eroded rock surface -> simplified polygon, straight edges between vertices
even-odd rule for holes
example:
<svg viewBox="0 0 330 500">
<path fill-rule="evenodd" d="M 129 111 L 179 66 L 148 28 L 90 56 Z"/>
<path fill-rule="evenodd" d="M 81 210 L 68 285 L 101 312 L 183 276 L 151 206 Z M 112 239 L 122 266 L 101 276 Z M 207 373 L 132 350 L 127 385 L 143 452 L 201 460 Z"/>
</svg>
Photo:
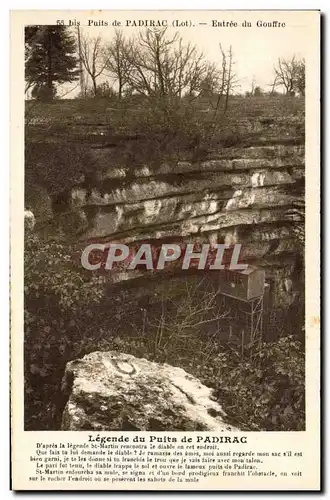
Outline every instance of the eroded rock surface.
<svg viewBox="0 0 330 500">
<path fill-rule="evenodd" d="M 215 431 L 220 432 L 238 430 L 224 422 L 225 414 L 220 405 L 212 398 L 212 390 L 182 369 L 165 364 L 160 364 L 117 352 L 93 352 L 82 359 L 68 362 L 62 386 L 64 392 L 68 398 L 62 417 L 62 430 L 86 430 L 109 431 L 127 430 L 138 431 Z"/>
<path fill-rule="evenodd" d="M 162 242 L 209 243 L 241 244 L 240 261 L 265 269 L 267 283 L 271 283 L 271 299 L 273 308 L 288 309 L 298 299 L 302 301 L 303 280 L 305 171 L 304 115 L 254 118 L 250 120 L 239 119 L 239 125 L 242 129 L 241 140 L 234 146 L 221 144 L 197 160 L 186 151 L 167 157 L 154 158 L 144 154 L 140 157 L 136 153 L 143 150 L 144 142 L 105 138 L 107 123 L 92 127 L 79 122 L 70 133 L 71 141 L 76 133 L 85 145 L 88 137 L 93 137 L 93 147 L 89 150 L 91 173 L 78 179 L 67 194 L 63 221 L 60 212 L 53 217 L 61 219 L 59 223 L 61 236 L 74 235 L 84 249 L 89 241 L 113 242 L 125 244 Z M 50 207 L 47 198 L 39 209 L 36 201 L 41 197 L 30 193 L 29 205 L 36 217 L 37 225 L 47 219 L 51 207 L 57 207 L 57 198 Z M 109 283 L 118 283 L 138 277 L 139 272 L 128 273 L 120 269 L 107 272 Z M 135 154 L 127 155 L 130 145 L 135 142 Z M 292 283 L 291 287 L 285 286 L 288 281 Z"/>
</svg>

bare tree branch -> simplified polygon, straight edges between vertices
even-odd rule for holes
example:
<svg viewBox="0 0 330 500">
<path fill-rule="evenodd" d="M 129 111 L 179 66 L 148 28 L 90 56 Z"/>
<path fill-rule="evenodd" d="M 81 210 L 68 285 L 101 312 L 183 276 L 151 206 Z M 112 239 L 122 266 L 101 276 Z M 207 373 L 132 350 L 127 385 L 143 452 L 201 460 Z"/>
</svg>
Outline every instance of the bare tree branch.
<svg viewBox="0 0 330 500">
<path fill-rule="evenodd" d="M 284 87 L 286 94 L 293 94 L 298 93 L 301 95 L 305 95 L 305 60 L 298 60 L 295 55 L 290 59 L 278 58 L 277 64 L 274 68 L 274 72 L 275 76 L 272 90 L 274 91 L 275 87 Z"/>
<path fill-rule="evenodd" d="M 87 73 L 90 77 L 92 81 L 94 95 L 97 96 L 97 79 L 104 71 L 106 64 L 104 60 L 103 53 L 102 40 L 100 36 L 94 38 L 90 38 L 85 35 L 81 35 L 81 55 L 80 55 L 82 63 Z"/>
</svg>

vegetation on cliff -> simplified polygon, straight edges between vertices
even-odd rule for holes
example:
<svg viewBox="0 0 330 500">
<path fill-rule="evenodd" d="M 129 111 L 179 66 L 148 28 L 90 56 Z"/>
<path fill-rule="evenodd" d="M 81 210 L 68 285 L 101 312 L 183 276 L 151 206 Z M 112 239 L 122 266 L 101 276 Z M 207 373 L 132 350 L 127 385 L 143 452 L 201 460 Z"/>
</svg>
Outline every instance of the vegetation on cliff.
<svg viewBox="0 0 330 500">
<path fill-rule="evenodd" d="M 239 338 L 234 342 L 222 341 L 222 332 L 231 321 L 229 312 L 220 308 L 216 290 L 210 280 L 182 279 L 179 283 L 167 284 L 158 297 L 154 297 L 152 308 L 144 295 L 138 296 L 139 289 L 127 287 L 108 287 L 103 277 L 86 275 L 73 263 L 74 245 L 61 242 L 44 241 L 27 229 L 25 255 L 25 348 L 24 356 L 25 370 L 25 426 L 26 430 L 59 429 L 61 415 L 61 383 L 66 363 L 96 350 L 114 350 L 181 367 L 198 378 L 206 385 L 214 389 L 217 399 L 227 413 L 230 423 L 244 430 L 303 430 L 305 409 L 304 390 L 304 340 L 297 320 L 295 331 L 279 330 L 276 339 L 256 345 L 247 344 Z"/>
</svg>

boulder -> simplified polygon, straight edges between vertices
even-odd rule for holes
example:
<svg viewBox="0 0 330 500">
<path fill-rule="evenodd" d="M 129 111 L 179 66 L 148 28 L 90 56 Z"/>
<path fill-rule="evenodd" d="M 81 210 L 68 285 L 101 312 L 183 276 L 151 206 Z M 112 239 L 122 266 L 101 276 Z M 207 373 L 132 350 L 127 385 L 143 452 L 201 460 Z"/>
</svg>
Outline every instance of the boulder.
<svg viewBox="0 0 330 500">
<path fill-rule="evenodd" d="M 214 431 L 221 432 L 238 430 L 224 422 L 225 413 L 212 396 L 212 390 L 182 369 L 165 364 L 160 364 L 126 354 L 111 352 L 94 352 L 87 355 L 82 359 L 72 361 L 67 364 L 62 384 L 62 389 L 67 400 L 62 416 L 61 430 L 127 431 Z"/>
</svg>

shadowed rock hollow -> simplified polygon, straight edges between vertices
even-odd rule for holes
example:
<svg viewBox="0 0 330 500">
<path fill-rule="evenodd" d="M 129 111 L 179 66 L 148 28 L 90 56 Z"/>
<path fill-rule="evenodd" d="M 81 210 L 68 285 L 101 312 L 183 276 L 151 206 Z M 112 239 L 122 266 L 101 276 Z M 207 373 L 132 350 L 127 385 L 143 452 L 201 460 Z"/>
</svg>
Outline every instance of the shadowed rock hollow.
<svg viewBox="0 0 330 500">
<path fill-rule="evenodd" d="M 81 359 L 68 362 L 63 380 L 62 389 L 67 399 L 62 418 L 62 430 L 84 430 L 107 431 L 129 430 L 136 431 L 214 431 L 221 432 L 238 430 L 222 421 L 225 414 L 220 406 L 213 398 L 211 389 L 201 384 L 199 380 L 189 374 L 182 369 L 165 364 L 160 364 L 137 358 L 133 356 L 114 352 L 94 352 Z"/>
</svg>

